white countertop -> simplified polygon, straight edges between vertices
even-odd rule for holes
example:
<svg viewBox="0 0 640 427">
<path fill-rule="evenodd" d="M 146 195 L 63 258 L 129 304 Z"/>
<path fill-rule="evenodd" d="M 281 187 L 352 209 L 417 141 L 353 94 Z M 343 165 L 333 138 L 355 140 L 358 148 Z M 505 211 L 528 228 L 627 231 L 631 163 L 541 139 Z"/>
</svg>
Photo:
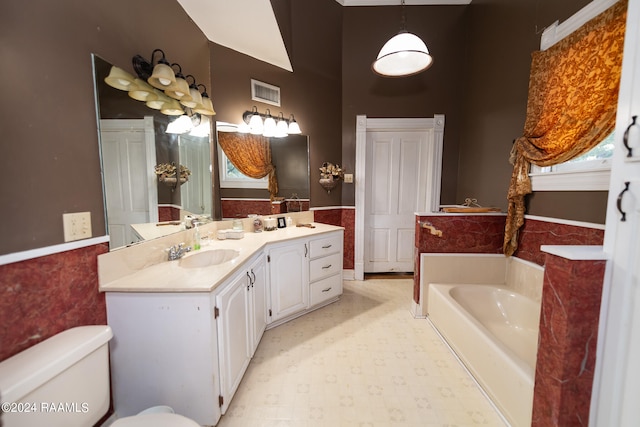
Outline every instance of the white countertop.
<svg viewBox="0 0 640 427">
<path fill-rule="evenodd" d="M 316 228 L 298 227 L 289 227 L 272 231 L 264 231 L 260 233 L 245 232 L 244 238 L 236 240 L 212 240 L 209 245 L 203 246 L 200 250 L 187 253 L 184 258 L 209 250 L 218 249 L 231 249 L 239 251 L 239 256 L 230 261 L 217 265 L 199 268 L 185 268 L 180 266 L 179 261 L 163 261 L 137 269 L 133 268 L 131 273 L 104 283 L 101 279 L 99 288 L 100 292 L 210 292 L 232 275 L 247 261 L 267 245 L 294 239 L 314 236 L 329 232 L 343 230 L 341 227 L 318 223 L 312 223 Z M 98 258 L 99 268 L 119 268 L 128 262 L 125 255 L 115 263 L 101 265 L 101 257 Z"/>
</svg>

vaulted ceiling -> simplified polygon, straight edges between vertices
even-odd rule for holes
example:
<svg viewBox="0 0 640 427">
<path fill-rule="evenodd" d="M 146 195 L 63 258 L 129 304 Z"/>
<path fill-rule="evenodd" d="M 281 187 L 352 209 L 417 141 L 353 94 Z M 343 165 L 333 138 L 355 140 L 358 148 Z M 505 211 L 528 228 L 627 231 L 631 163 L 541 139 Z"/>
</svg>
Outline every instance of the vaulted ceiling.
<svg viewBox="0 0 640 427">
<path fill-rule="evenodd" d="M 209 40 L 219 44 L 289 71 L 293 71 L 270 0 L 177 0 L 182 7 Z M 374 6 L 397 5 L 401 4 L 401 0 L 335 0 L 343 6 Z M 405 5 L 462 5 L 469 4 L 472 0 L 405 0 Z"/>
</svg>

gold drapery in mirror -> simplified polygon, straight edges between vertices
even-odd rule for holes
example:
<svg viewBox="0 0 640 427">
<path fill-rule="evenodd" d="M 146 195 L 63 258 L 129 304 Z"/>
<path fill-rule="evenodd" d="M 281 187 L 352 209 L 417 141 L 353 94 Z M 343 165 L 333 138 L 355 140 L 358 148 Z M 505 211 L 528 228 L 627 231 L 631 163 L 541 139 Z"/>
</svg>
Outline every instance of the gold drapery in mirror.
<svg viewBox="0 0 640 427">
<path fill-rule="evenodd" d="M 621 0 L 615 5 L 588 22 L 575 32 L 547 50 L 533 52 L 528 96 L 527 113 L 523 135 L 514 142 L 510 160 L 514 166 L 508 193 L 508 210 L 503 248 L 505 255 L 512 255 L 517 248 L 518 229 L 524 224 L 525 196 L 532 192 L 529 174 L 530 164 L 549 166 L 567 161 L 592 149 L 614 130 L 623 51 L 627 4 L 627 0 Z"/>
<path fill-rule="evenodd" d="M 258 135 L 228 132 L 219 132 L 219 143 L 225 154 L 231 163 L 242 173 L 250 178 L 259 179 L 268 175 L 268 189 L 272 200 L 278 195 L 278 185 L 275 167 L 272 162 L 270 143 L 268 138 Z"/>
</svg>

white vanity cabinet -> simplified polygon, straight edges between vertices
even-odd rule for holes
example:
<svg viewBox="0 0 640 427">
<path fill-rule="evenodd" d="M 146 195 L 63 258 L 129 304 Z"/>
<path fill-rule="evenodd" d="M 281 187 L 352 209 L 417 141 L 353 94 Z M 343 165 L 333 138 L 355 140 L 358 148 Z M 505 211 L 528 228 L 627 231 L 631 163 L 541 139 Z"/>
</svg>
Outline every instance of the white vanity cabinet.
<svg viewBox="0 0 640 427">
<path fill-rule="evenodd" d="M 222 413 L 218 404 L 220 393 L 218 354 L 218 339 L 214 309 L 214 298 L 210 292 L 175 292 L 159 293 L 137 292 L 106 292 L 107 319 L 114 335 L 109 344 L 113 402 L 119 417 L 130 416 L 155 405 L 169 405 L 178 413 L 194 420 L 204 426 L 215 426 Z"/>
<path fill-rule="evenodd" d="M 318 223 L 319 230 L 288 229 L 281 234 L 263 233 L 249 237 L 236 249 L 247 254 L 238 264 L 230 263 L 193 269 L 181 267 L 178 261 L 153 265 L 145 271 L 127 275 L 100 287 L 106 293 L 107 319 L 115 335 L 110 343 L 110 355 L 113 403 L 119 417 L 130 416 L 155 405 L 169 405 L 178 413 L 194 420 L 203 426 L 214 426 L 227 410 L 267 326 L 271 328 L 336 300 L 342 292 L 343 229 Z M 127 263 L 118 257 L 117 262 L 101 266 L 103 277 Z"/>
<path fill-rule="evenodd" d="M 335 299 L 342 294 L 343 237 L 343 231 L 331 233 L 322 237 L 310 240 L 309 244 L 310 250 L 310 265 L 309 269 L 310 285 L 310 297 L 309 306 L 313 307 Z"/>
<path fill-rule="evenodd" d="M 221 414 L 225 413 L 238 387 L 266 327 L 266 284 L 265 256 L 261 253 L 257 258 L 250 262 L 248 268 L 242 270 L 221 287 L 221 291 L 217 292 L 215 298 L 216 303 L 215 314 L 217 321 L 220 373 L 220 396 Z"/>
<path fill-rule="evenodd" d="M 274 245 L 268 248 L 268 258 L 270 286 L 270 306 L 268 323 L 273 323 L 307 309 L 309 298 L 308 278 L 309 271 L 308 267 L 309 245 L 307 239 L 296 239 L 287 242 Z"/>
<path fill-rule="evenodd" d="M 268 249 L 268 262 L 270 285 L 270 307 L 268 321 L 269 327 L 273 327 L 306 313 L 310 310 L 335 301 L 342 293 L 343 230 L 323 234 L 319 237 L 313 238 L 297 239 L 275 245 Z"/>
</svg>

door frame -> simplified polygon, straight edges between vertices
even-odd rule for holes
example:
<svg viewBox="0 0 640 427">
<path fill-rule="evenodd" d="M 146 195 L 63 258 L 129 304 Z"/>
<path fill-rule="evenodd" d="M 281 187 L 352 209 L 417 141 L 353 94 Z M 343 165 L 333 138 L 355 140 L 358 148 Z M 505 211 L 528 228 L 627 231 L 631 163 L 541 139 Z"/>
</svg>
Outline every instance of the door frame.
<svg viewBox="0 0 640 427">
<path fill-rule="evenodd" d="M 431 147 L 429 171 L 427 181 L 427 209 L 431 212 L 439 211 L 441 184 L 443 143 L 445 120 L 445 116 L 441 114 L 436 114 L 431 118 L 369 118 L 365 115 L 356 115 L 356 122 L 355 204 L 356 206 L 355 217 L 354 268 L 355 280 L 364 280 L 364 248 L 365 232 L 364 227 L 366 202 L 365 197 L 366 149 L 368 131 L 425 131 L 433 129 L 434 133 L 434 142 Z"/>
</svg>

